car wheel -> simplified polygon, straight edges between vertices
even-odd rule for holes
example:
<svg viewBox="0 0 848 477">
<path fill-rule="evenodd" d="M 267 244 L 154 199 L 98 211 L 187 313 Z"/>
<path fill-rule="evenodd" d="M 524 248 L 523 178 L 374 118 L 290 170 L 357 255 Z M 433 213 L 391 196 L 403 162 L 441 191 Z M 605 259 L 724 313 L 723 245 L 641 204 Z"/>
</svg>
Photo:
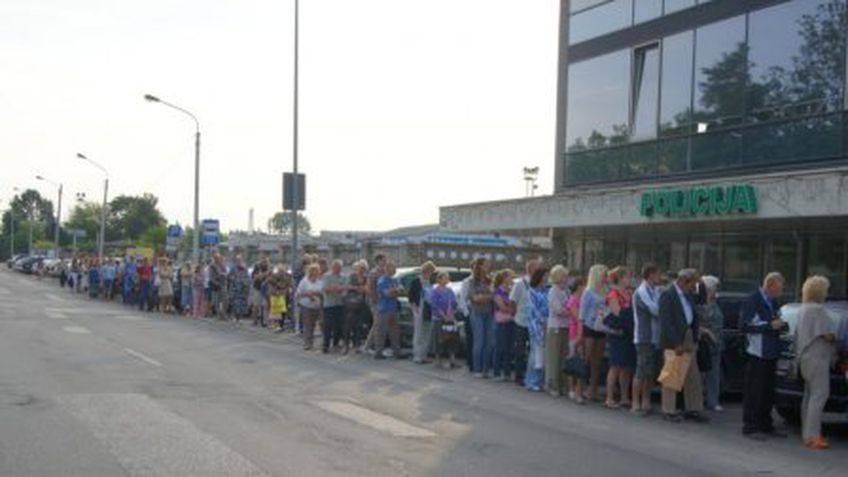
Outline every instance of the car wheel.
<svg viewBox="0 0 848 477">
<path fill-rule="evenodd" d="M 777 407 L 776 409 L 778 413 L 784 420 L 787 424 L 794 427 L 799 426 L 801 421 L 800 410 L 796 408 L 782 407 Z"/>
</svg>

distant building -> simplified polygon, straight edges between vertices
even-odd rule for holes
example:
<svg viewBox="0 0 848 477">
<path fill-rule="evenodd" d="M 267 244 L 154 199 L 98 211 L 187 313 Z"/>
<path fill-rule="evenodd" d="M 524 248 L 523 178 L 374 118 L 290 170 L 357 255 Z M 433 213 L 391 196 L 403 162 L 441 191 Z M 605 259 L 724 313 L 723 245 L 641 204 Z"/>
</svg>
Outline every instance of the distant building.
<svg viewBox="0 0 848 477">
<path fill-rule="evenodd" d="M 406 267 L 419 265 L 425 261 L 431 260 L 443 267 L 466 267 L 473 258 L 480 256 L 488 258 L 496 268 L 504 267 L 521 268 L 528 258 L 537 256 L 548 257 L 551 246 L 543 239 L 529 239 L 487 234 L 462 234 L 446 231 L 436 224 L 423 226 L 402 228 L 384 232 L 344 231 L 325 231 L 316 236 L 298 237 L 304 252 L 317 253 L 328 258 L 341 259 L 348 265 L 362 257 L 371 262 L 376 254 L 381 253 L 391 258 L 399 266 Z M 283 235 L 249 234 L 236 232 L 229 234 L 227 242 L 220 247 L 231 254 L 240 254 L 249 261 L 256 261 L 260 255 L 267 253 L 275 262 L 290 263 L 291 237 Z"/>
</svg>

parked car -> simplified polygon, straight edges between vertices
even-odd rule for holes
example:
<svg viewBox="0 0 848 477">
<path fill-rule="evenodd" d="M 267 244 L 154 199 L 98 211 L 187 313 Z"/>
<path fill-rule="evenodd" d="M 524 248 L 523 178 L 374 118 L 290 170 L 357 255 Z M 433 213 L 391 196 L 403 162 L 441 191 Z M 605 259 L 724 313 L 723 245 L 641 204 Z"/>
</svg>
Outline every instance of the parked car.
<svg viewBox="0 0 848 477">
<path fill-rule="evenodd" d="M 31 256 L 20 260 L 16 262 L 15 269 L 20 272 L 27 274 L 32 274 L 39 264 L 43 262 L 44 258 L 43 256 Z"/>
<path fill-rule="evenodd" d="M 7 268 L 12 269 L 17 261 L 26 257 L 28 255 L 24 254 L 16 254 L 7 260 Z"/>
<path fill-rule="evenodd" d="M 795 357 L 793 348 L 794 335 L 798 320 L 801 303 L 792 303 L 782 306 L 781 311 L 781 317 L 788 323 L 790 331 L 783 338 L 786 344 L 786 348 L 778 362 L 777 375 L 776 410 L 787 422 L 794 425 L 800 423 L 800 411 L 804 390 L 803 378 L 794 378 L 790 372 L 792 363 Z M 840 356 L 835 365 L 831 368 L 830 383 L 830 396 L 823 410 L 827 413 L 837 413 L 843 416 L 842 423 L 848 418 L 848 302 L 827 302 L 825 306 L 830 315 L 838 334 L 838 346 L 840 350 Z"/>
<path fill-rule="evenodd" d="M 723 343 L 723 349 L 721 361 L 721 394 L 727 394 L 742 393 L 744 381 L 744 371 L 747 360 L 747 343 L 745 334 L 740 332 L 739 327 L 742 306 L 753 291 L 746 293 L 735 291 L 720 292 L 717 296 L 717 302 L 722 311 L 724 322 L 721 339 Z"/>
</svg>

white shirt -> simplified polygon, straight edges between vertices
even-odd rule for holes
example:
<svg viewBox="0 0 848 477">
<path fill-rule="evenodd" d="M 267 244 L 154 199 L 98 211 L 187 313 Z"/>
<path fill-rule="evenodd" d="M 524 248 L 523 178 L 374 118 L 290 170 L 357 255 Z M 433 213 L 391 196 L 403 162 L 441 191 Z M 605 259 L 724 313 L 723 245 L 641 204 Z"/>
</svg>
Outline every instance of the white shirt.
<svg viewBox="0 0 848 477">
<path fill-rule="evenodd" d="M 323 293 L 323 281 L 319 279 L 313 282 L 307 278 L 303 278 L 300 282 L 297 289 L 298 305 L 310 309 L 318 309 L 322 307 L 320 295 L 307 297 L 301 295 L 308 292 L 316 292 Z"/>
<path fill-rule="evenodd" d="M 516 324 L 524 328 L 528 327 L 528 317 L 526 311 L 528 309 L 530 297 L 529 294 L 530 287 L 529 282 L 529 277 L 524 276 L 521 280 L 515 282 L 510 293 L 510 300 L 515 303 L 517 311 L 514 320 Z"/>
</svg>

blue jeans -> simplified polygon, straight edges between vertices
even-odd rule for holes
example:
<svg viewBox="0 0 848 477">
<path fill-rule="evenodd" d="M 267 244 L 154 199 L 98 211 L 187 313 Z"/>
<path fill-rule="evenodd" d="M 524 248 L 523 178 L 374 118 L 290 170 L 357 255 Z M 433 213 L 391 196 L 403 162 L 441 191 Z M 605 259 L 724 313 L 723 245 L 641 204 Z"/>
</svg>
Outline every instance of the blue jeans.
<svg viewBox="0 0 848 477">
<path fill-rule="evenodd" d="M 516 329 L 517 325 L 512 321 L 504 323 L 495 323 L 495 346 L 493 372 L 493 377 L 498 377 L 502 375 L 509 379 L 513 366 Z"/>
<path fill-rule="evenodd" d="M 141 281 L 140 284 L 138 304 L 139 306 L 139 310 L 143 311 L 150 308 L 151 290 L 150 281 Z"/>
<path fill-rule="evenodd" d="M 527 362 L 527 366 L 524 383 L 527 389 L 538 391 L 542 389 L 544 385 L 544 367 L 537 367 L 537 361 L 543 361 L 543 359 L 537 359 L 544 351 L 544 347 L 543 343 L 535 344 L 531 342 L 530 351 Z"/>
<path fill-rule="evenodd" d="M 487 373 L 492 369 L 493 362 L 495 339 L 495 331 L 493 315 L 491 312 L 484 312 L 472 311 L 471 316 L 471 321 L 473 332 L 473 363 L 474 367 L 473 371 L 479 373 Z"/>
</svg>

